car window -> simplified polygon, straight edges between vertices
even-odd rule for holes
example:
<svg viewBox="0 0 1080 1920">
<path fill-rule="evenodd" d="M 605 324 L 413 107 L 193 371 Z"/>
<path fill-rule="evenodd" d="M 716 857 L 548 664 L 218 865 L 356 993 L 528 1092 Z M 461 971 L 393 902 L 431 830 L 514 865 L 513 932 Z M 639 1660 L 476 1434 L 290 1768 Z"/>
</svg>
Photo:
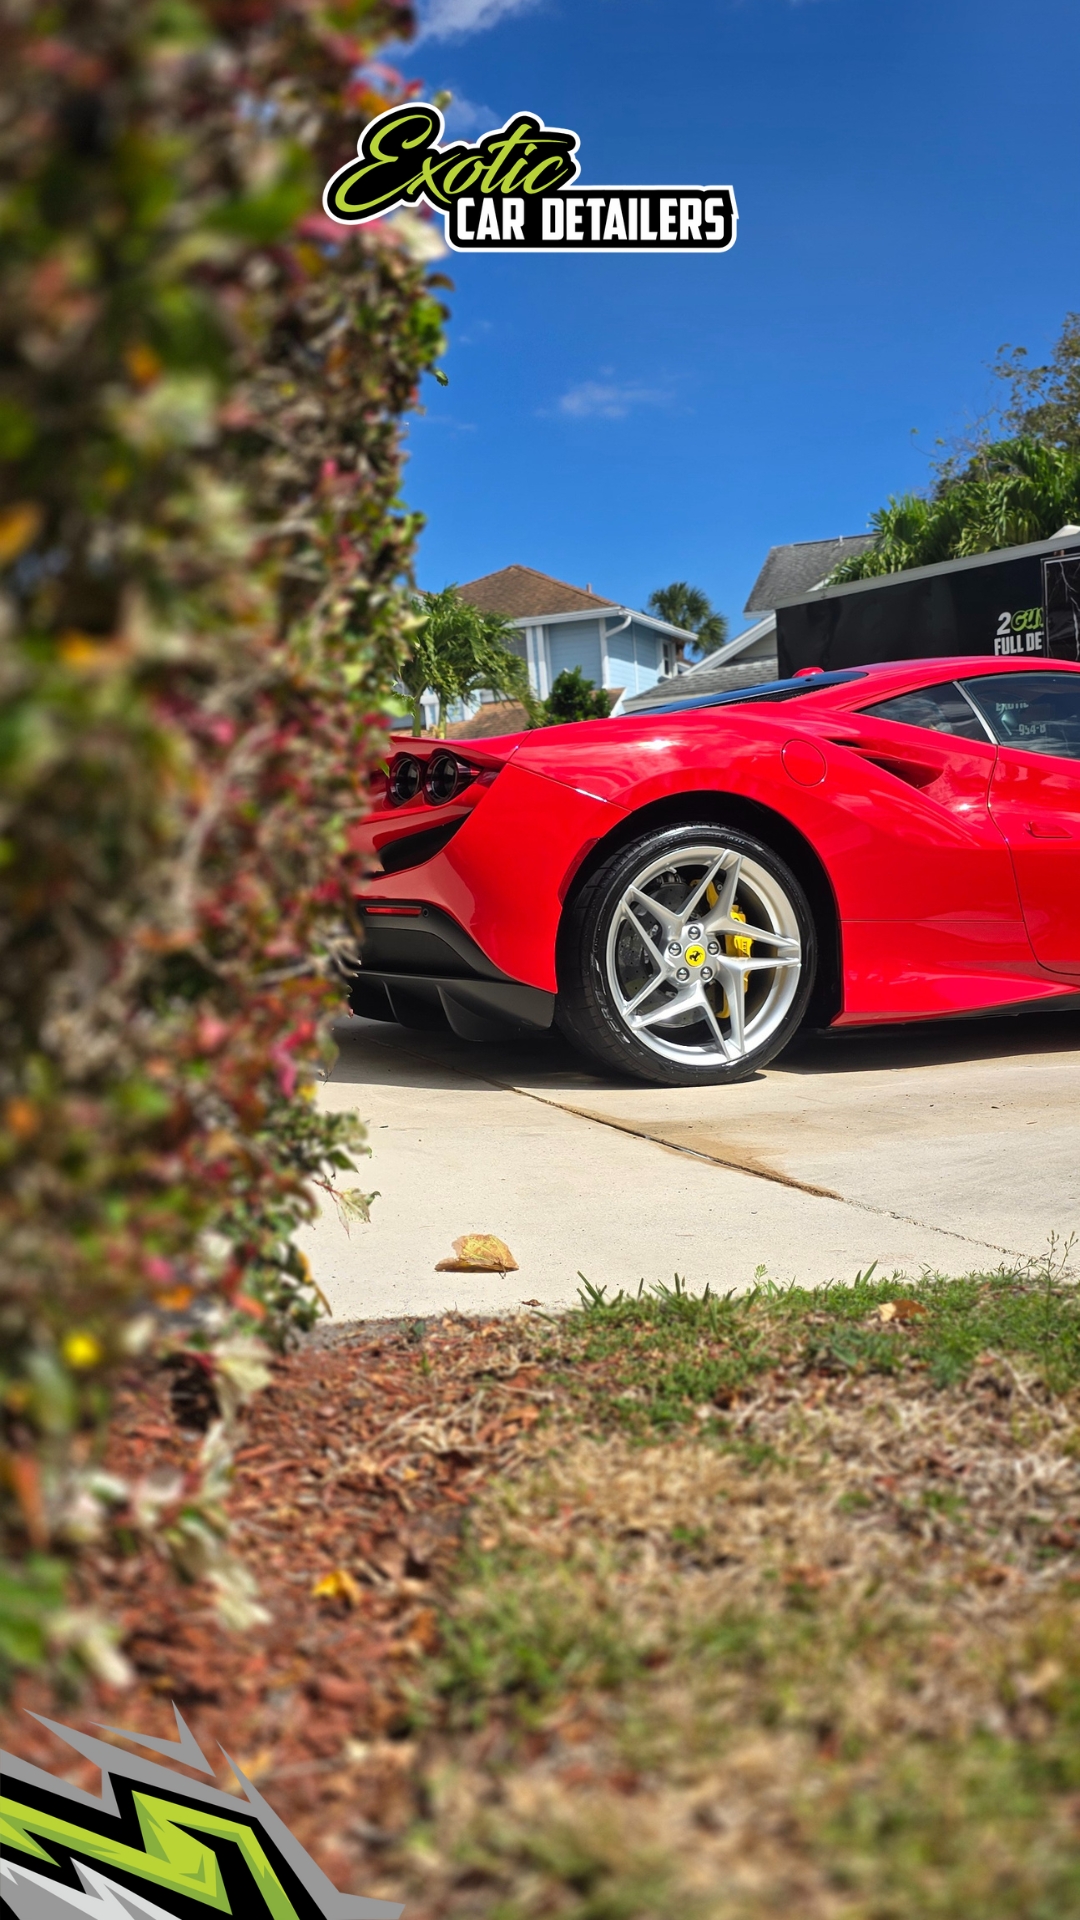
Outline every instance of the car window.
<svg viewBox="0 0 1080 1920">
<path fill-rule="evenodd" d="M 986 727 L 956 684 L 949 682 L 897 696 L 862 709 L 867 715 L 965 739 L 986 742 L 988 737 Z"/>
<path fill-rule="evenodd" d="M 981 677 L 962 683 L 970 697 L 985 716 L 994 735 L 1001 744 L 1036 753 L 1080 759 L 1080 674 L 1039 672 Z"/>
</svg>

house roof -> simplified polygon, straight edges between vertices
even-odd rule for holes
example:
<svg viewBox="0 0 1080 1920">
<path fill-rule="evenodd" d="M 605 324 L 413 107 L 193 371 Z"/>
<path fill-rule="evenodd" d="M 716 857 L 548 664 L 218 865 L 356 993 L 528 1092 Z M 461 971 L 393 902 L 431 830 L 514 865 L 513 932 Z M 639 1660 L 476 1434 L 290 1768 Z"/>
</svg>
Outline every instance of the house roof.
<svg viewBox="0 0 1080 1920">
<path fill-rule="evenodd" d="M 1076 555 L 1080 551 L 1071 544 L 1079 530 L 1066 527 L 1047 539 L 983 552 L 921 566 L 901 569 L 891 573 L 799 591 L 777 604 L 782 607 L 808 599 L 857 595 L 887 587 L 1011 563 L 1017 559 L 1038 556 Z"/>
<path fill-rule="evenodd" d="M 448 723 L 444 736 L 449 740 L 466 740 L 500 736 L 527 730 L 531 724 L 528 712 L 520 702 L 509 700 L 483 701 L 476 713 L 464 721 Z"/>
<path fill-rule="evenodd" d="M 619 604 L 584 589 L 578 588 L 532 568 L 516 563 L 458 587 L 461 597 L 485 613 L 512 619 L 601 611 Z"/>
<path fill-rule="evenodd" d="M 823 540 L 795 543 L 771 548 L 745 605 L 745 613 L 773 611 L 782 601 L 796 598 L 818 586 L 841 560 L 865 551 L 873 544 L 875 537 L 871 532 Z"/>
<path fill-rule="evenodd" d="M 688 684 L 688 675 L 665 679 L 643 693 L 623 702 L 621 714 L 627 716 L 644 712 L 686 696 L 726 692 L 764 684 L 776 679 L 778 671 L 777 656 L 768 656 L 749 662 L 737 662 L 727 666 L 713 666 L 706 670 L 695 671 L 692 683 Z"/>
<path fill-rule="evenodd" d="M 694 680 L 696 690 L 698 682 L 710 672 L 735 660 L 752 644 L 775 634 L 776 626 L 776 615 L 771 612 L 723 646 L 687 668 L 681 678 Z"/>
</svg>

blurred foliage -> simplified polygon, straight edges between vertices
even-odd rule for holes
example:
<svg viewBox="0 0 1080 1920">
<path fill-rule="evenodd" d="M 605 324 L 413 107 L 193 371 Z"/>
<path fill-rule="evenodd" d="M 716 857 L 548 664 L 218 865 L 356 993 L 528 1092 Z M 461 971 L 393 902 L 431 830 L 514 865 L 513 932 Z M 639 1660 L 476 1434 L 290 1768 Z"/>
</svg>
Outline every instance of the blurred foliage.
<svg viewBox="0 0 1080 1920">
<path fill-rule="evenodd" d="M 519 636 L 508 620 L 484 613 L 462 598 L 455 584 L 438 591 L 421 594 L 415 600 L 411 657 L 398 673 L 411 702 L 414 735 L 423 731 L 422 696 L 429 688 L 440 700 L 440 727 L 445 728 L 448 706 L 482 689 L 521 702 L 531 716 L 536 710 L 525 661 L 510 649 Z"/>
<path fill-rule="evenodd" d="M 381 708 L 412 631 L 407 579 L 417 522 L 399 507 L 400 419 L 443 346 L 431 229 L 414 215 L 348 235 L 318 212 L 321 184 L 397 82 L 366 64 L 378 43 L 413 31 L 408 7 L 387 0 L 1 0 L 0 47 L 0 1050 L 0 1526 L 0 1664 L 67 1647 L 115 1679 L 123 1672 L 103 1626 L 59 1605 L 70 1556 L 117 1521 L 166 1543 L 185 1574 L 210 1576 L 234 1622 L 256 1617 L 248 1575 L 229 1558 L 220 1501 L 234 1411 L 265 1377 L 263 1335 L 314 1315 L 317 1297 L 291 1234 L 313 1211 L 312 1189 L 351 1169 L 362 1135 L 349 1116 L 319 1114 L 312 1099 L 338 991 L 333 963 L 351 951 L 357 866 L 349 834 L 365 803 L 365 771 L 384 751 Z M 223 1417 L 209 1433 L 199 1486 L 120 1485 L 96 1469 L 118 1369 L 187 1345 L 209 1355 Z"/>
</svg>

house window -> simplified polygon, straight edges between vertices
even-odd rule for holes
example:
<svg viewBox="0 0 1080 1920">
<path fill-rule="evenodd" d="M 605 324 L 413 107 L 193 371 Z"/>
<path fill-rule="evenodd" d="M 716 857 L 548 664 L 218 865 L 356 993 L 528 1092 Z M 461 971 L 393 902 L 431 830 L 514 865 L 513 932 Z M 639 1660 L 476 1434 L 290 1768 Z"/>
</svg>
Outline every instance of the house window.
<svg viewBox="0 0 1080 1920">
<path fill-rule="evenodd" d="M 674 640 L 664 638 L 662 645 L 661 671 L 662 677 L 669 677 L 675 674 L 676 668 L 676 649 Z"/>
</svg>

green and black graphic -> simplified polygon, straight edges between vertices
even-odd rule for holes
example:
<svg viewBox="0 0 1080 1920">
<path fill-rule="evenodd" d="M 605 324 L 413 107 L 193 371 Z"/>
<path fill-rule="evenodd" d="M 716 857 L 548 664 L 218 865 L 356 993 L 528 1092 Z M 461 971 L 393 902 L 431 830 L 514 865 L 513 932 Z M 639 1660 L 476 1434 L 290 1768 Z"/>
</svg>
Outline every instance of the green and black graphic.
<svg viewBox="0 0 1080 1920">
<path fill-rule="evenodd" d="M 97 1916 L 97 1920 L 207 1920 L 208 1911 L 253 1920 L 397 1920 L 403 1910 L 397 1904 L 339 1893 L 232 1761 L 244 1799 L 39 1716 L 33 1716 L 102 1771 L 101 1798 L 4 1752 L 4 1793 L 0 1805 L 0 1908 L 18 1920 L 70 1920 L 73 1914 Z M 213 1771 L 176 1709 L 176 1742 L 110 1728 L 103 1729 L 209 1775 Z"/>
<path fill-rule="evenodd" d="M 357 154 L 334 174 L 323 193 L 326 214 L 341 224 L 360 224 L 422 201 L 443 214 L 448 245 L 458 251 L 569 251 L 724 252 L 734 244 L 738 212 L 732 186 L 597 186 L 576 190 L 578 136 L 571 130 L 549 127 L 535 114 L 519 112 L 475 143 L 442 144 L 443 116 L 435 106 L 414 101 L 380 114 L 361 134 Z"/>
</svg>

